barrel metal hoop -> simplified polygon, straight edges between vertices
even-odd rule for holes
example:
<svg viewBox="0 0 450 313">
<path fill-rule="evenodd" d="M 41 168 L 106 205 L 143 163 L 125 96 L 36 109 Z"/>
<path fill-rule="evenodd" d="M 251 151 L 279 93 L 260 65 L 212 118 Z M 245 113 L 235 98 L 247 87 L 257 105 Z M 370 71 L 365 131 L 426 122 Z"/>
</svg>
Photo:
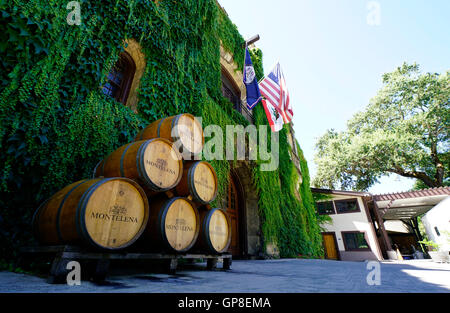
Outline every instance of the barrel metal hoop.
<svg viewBox="0 0 450 313">
<path fill-rule="evenodd" d="M 210 236 L 209 227 L 210 221 L 214 212 L 218 209 L 216 208 L 214 208 L 206 213 L 206 218 L 204 218 L 202 227 L 203 227 L 204 230 L 202 235 L 203 235 L 204 242 L 205 242 L 210 252 L 214 253 L 218 253 L 218 251 L 216 251 L 212 244 Z"/>
<path fill-rule="evenodd" d="M 39 226 L 38 226 L 41 214 L 42 214 L 42 210 L 41 210 L 48 202 L 51 198 L 51 197 L 47 199 L 40 205 L 39 206 L 35 212 L 34 212 L 32 220 L 32 231 L 35 238 L 39 240 L 40 235 L 39 232 Z"/>
<path fill-rule="evenodd" d="M 124 178 L 124 180 L 128 180 L 130 184 L 134 186 L 139 192 L 141 196 L 144 203 L 144 208 L 145 206 L 148 208 L 147 213 L 143 220 L 141 227 L 133 239 L 127 242 L 127 244 L 122 246 L 122 248 L 128 247 L 138 240 L 141 236 L 142 234 L 145 230 L 149 220 L 150 210 L 150 204 L 149 206 L 150 201 L 147 197 L 144 191 L 142 188 L 138 188 L 139 184 L 136 182 L 130 179 L 126 178 Z"/>
<path fill-rule="evenodd" d="M 71 189 L 70 190 L 64 197 L 59 206 L 57 210 L 56 220 L 56 224 L 58 239 L 62 242 L 63 242 L 62 233 L 61 234 L 60 223 L 60 217 L 63 205 L 71 193 L 77 188 L 86 182 L 90 180 L 87 179 L 82 181 Z"/>
<path fill-rule="evenodd" d="M 180 118 L 183 114 L 180 114 L 176 116 L 172 119 L 171 126 L 171 135 L 170 135 L 174 142 L 178 140 L 180 138 L 178 130 L 178 122 Z M 175 132 L 174 136 L 172 136 L 172 133 L 174 130 Z"/>
<path fill-rule="evenodd" d="M 110 155 L 108 155 L 104 160 L 103 164 L 102 165 L 102 173 L 101 171 L 103 177 L 104 174 L 104 169 L 106 162 L 107 164 L 107 159 L 108 159 Z"/>
<path fill-rule="evenodd" d="M 134 144 L 134 142 L 130 143 L 129 143 L 124 150 L 121 156 L 120 163 L 120 173 L 121 177 L 125 177 L 124 170 L 123 161 L 124 163 L 124 158 L 126 154 L 126 153 L 130 147 L 130 146 Z"/>
<path fill-rule="evenodd" d="M 213 174 L 214 178 L 217 183 L 217 175 L 212 167 L 209 163 L 201 161 L 198 161 L 189 169 L 188 174 L 188 187 L 190 192 L 196 200 L 200 202 L 202 204 L 207 204 L 213 201 L 214 201 L 217 196 L 218 187 L 216 182 L 215 191 L 213 197 L 208 201 L 203 200 L 198 193 L 194 188 L 195 183 L 194 180 L 194 173 L 197 166 L 201 163 L 205 163 L 210 169 Z"/>
<path fill-rule="evenodd" d="M 167 214 L 168 211 L 170 207 L 176 200 L 181 199 L 183 199 L 180 197 L 171 198 L 168 202 L 164 203 L 163 208 L 159 210 L 158 215 L 158 223 L 157 225 L 158 229 L 158 233 L 160 234 L 162 242 L 166 247 L 175 250 L 170 244 L 167 238 L 165 231 L 165 222 Z"/>
<path fill-rule="evenodd" d="M 210 163 L 206 162 L 205 162 L 210 169 L 213 174 L 216 185 L 215 187 L 215 191 L 213 196 L 209 202 L 211 202 L 215 200 L 217 196 L 218 190 L 218 180 L 216 171 L 214 169 Z"/>
<path fill-rule="evenodd" d="M 114 177 L 110 178 L 105 178 L 101 179 L 90 187 L 88 189 L 84 194 L 80 200 L 77 207 L 76 212 L 76 224 L 77 232 L 79 236 L 82 240 L 95 247 L 107 250 L 117 250 L 128 247 L 136 241 L 143 232 L 147 224 L 149 217 L 149 213 L 144 220 L 139 231 L 134 239 L 121 246 L 112 248 L 112 247 L 103 246 L 94 241 L 89 234 L 87 230 L 86 225 L 85 215 L 87 205 L 90 198 L 97 188 L 101 185 L 109 181 L 116 180 L 118 179 L 128 181 L 133 184 L 138 184 L 133 181 L 127 178 L 117 178 Z M 141 193 L 141 197 L 145 195 Z"/>
<path fill-rule="evenodd" d="M 185 252 L 192 248 L 196 242 L 197 241 L 200 229 L 200 218 L 198 210 L 192 201 L 186 198 L 183 198 L 183 200 L 187 201 L 191 206 L 195 213 L 196 221 L 196 227 L 197 225 L 195 232 L 192 242 L 184 249 L 179 251 L 180 252 Z"/>
<path fill-rule="evenodd" d="M 158 186 L 157 185 L 152 183 L 145 170 L 145 159 L 144 157 L 146 149 L 149 144 L 155 140 L 156 139 L 151 139 L 149 140 L 148 140 L 140 146 L 136 155 L 136 163 L 138 175 L 141 181 L 149 188 L 154 191 L 162 191 L 162 189 Z"/>
<path fill-rule="evenodd" d="M 157 129 L 157 137 L 160 137 L 160 128 L 163 122 L 166 118 L 162 118 L 158 124 Z"/>
<path fill-rule="evenodd" d="M 229 216 L 225 210 L 221 209 L 220 209 L 224 215 L 226 219 L 228 226 L 228 234 L 229 234 L 227 243 L 221 252 L 224 252 L 228 250 L 231 243 L 232 237 L 232 231 L 231 220 Z"/>
<path fill-rule="evenodd" d="M 95 167 L 93 171 L 92 178 L 96 178 L 96 173 L 98 168 L 100 164 L 103 160 L 100 160 Z M 100 176 L 104 175 L 103 174 L 103 172 L 102 172 Z M 103 171 L 103 167 L 102 165 L 102 169 Z"/>
<path fill-rule="evenodd" d="M 213 253 L 222 253 L 228 250 L 229 247 L 231 243 L 231 221 L 229 217 L 223 209 L 218 208 L 214 208 L 207 212 L 207 218 L 205 218 L 203 222 L 203 226 L 205 231 L 203 231 L 204 240 Z M 221 211 L 223 212 L 226 219 L 228 226 L 228 234 L 229 234 L 227 242 L 223 249 L 221 251 L 217 251 L 213 246 L 211 240 L 209 232 L 209 227 L 210 221 L 213 215 L 217 210 Z"/>
<path fill-rule="evenodd" d="M 163 243 L 167 247 L 180 253 L 188 251 L 194 245 L 197 240 L 199 233 L 199 217 L 198 212 L 196 208 L 191 201 L 185 198 L 181 197 L 176 197 L 171 199 L 163 205 L 163 209 L 159 210 L 158 217 L 159 222 L 157 226 L 160 235 Z M 197 226 L 194 237 L 192 241 L 188 246 L 181 250 L 177 250 L 171 246 L 167 238 L 165 231 L 165 221 L 168 210 L 175 201 L 181 199 L 188 202 L 196 213 L 196 224 Z"/>
<path fill-rule="evenodd" d="M 197 162 L 189 168 L 187 177 L 188 179 L 188 188 L 191 195 L 198 201 L 203 204 L 207 204 L 199 195 L 194 187 L 195 185 L 194 176 L 196 167 L 197 167 L 200 162 Z"/>
<path fill-rule="evenodd" d="M 101 185 L 106 182 L 111 180 L 118 179 L 116 178 L 104 178 L 101 179 L 90 187 L 88 189 L 84 194 L 80 200 L 77 207 L 76 212 L 76 224 L 77 232 L 80 238 L 87 243 L 92 246 L 103 249 L 112 250 L 112 248 L 102 246 L 97 243 L 92 239 L 87 230 L 86 225 L 85 215 L 86 209 L 87 204 L 95 190 Z"/>
</svg>

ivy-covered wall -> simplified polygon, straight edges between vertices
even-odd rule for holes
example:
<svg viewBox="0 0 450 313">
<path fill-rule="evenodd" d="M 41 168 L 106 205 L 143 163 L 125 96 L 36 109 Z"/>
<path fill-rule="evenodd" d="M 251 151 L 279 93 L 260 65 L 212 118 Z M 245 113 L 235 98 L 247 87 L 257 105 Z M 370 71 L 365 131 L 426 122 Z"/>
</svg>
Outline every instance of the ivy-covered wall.
<svg viewBox="0 0 450 313">
<path fill-rule="evenodd" d="M 161 117 L 186 112 L 203 117 L 203 125 L 216 124 L 221 126 L 248 123 L 221 94 L 220 44 L 233 55 L 240 69 L 243 64 L 243 39 L 236 28 L 214 0 L 152 1 L 145 0 L 113 1 L 81 1 L 81 25 L 67 25 L 67 2 L 58 0 L 0 0 L 0 21 L 2 36 L 0 43 L 0 192 L 0 259 L 9 260 L 15 258 L 18 246 L 32 243 L 30 221 L 35 210 L 42 201 L 67 184 L 92 175 L 92 170 L 100 159 L 123 144 L 132 141 L 139 129 Z M 302 255 L 317 257 L 323 253 L 310 188 L 306 160 L 301 156 L 303 182 L 300 186 L 301 202 L 293 195 L 298 175 L 290 159 L 286 128 L 280 132 L 280 168 L 276 172 L 259 172 L 259 161 L 253 165 L 254 182 L 257 188 L 264 241 L 276 243 L 283 257 Z M 139 84 L 137 113 L 103 94 L 100 88 L 122 50 L 126 39 L 134 39 L 139 43 L 146 58 L 146 69 Z M 219 176 L 222 196 L 227 183 L 230 164 L 226 161 L 211 161 Z M 252 54 L 258 78 L 263 75 L 261 50 L 254 50 Z M 254 111 L 255 125 L 268 124 L 262 106 L 258 105 Z"/>
</svg>

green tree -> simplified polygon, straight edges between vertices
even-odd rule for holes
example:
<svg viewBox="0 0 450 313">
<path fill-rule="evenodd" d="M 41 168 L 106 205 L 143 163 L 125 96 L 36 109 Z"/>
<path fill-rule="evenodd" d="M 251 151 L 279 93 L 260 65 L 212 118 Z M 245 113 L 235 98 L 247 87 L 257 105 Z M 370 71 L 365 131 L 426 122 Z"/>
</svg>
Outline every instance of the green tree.
<svg viewBox="0 0 450 313">
<path fill-rule="evenodd" d="M 450 92 L 450 71 L 441 74 L 435 73 L 422 74 L 417 64 L 410 65 L 405 63 L 394 71 L 383 75 L 383 86 L 364 111 L 357 113 L 348 121 L 346 130 L 341 132 L 329 130 L 317 141 L 315 161 L 318 167 L 318 171 L 313 183 L 319 187 L 365 190 L 377 182 L 380 177 L 393 173 L 418 180 L 416 186 L 429 187 L 436 187 L 450 184 L 449 176 L 450 156 L 449 148 Z"/>
</svg>

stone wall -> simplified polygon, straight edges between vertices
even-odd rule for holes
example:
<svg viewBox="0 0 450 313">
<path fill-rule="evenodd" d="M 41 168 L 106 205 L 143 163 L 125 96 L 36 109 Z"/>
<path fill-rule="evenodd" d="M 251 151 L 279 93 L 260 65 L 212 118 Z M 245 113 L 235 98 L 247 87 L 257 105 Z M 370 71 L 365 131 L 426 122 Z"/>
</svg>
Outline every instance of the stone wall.
<svg viewBox="0 0 450 313">
<path fill-rule="evenodd" d="M 233 167 L 232 165 L 232 170 L 238 179 L 242 189 L 242 199 L 240 216 L 245 236 L 245 240 L 240 244 L 244 245 L 244 255 L 248 257 L 262 256 L 262 250 L 261 225 L 258 207 L 258 196 L 252 180 L 252 174 L 250 162 L 246 161 L 237 161 Z M 240 91 L 242 105 L 246 107 L 246 89 L 243 80 L 242 70 L 238 68 L 233 59 L 233 56 L 221 46 L 220 51 L 221 57 L 220 61 L 222 68 L 233 81 Z"/>
<path fill-rule="evenodd" d="M 127 39 L 125 42 L 125 51 L 132 57 L 134 62 L 135 62 L 136 68 L 135 74 L 132 83 L 126 105 L 130 108 L 137 113 L 138 93 L 139 84 L 142 76 L 144 73 L 146 67 L 146 63 L 145 56 L 139 44 L 136 40 L 132 39 Z"/>
<path fill-rule="evenodd" d="M 262 256 L 262 249 L 261 226 L 260 217 L 258 209 L 258 195 L 256 191 L 256 187 L 253 182 L 251 170 L 248 161 L 238 161 L 232 169 L 239 180 L 241 185 L 243 196 L 242 194 L 243 199 L 242 208 L 244 211 L 242 215 L 244 225 L 244 231 L 246 234 L 246 242 L 242 243 L 245 245 L 244 250 L 248 256 Z"/>
</svg>

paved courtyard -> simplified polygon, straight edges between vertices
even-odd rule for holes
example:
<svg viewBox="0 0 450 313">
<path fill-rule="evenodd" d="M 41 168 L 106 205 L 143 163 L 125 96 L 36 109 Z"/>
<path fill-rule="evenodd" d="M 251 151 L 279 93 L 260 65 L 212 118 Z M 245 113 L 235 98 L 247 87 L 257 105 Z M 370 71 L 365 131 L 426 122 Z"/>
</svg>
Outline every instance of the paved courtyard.
<svg viewBox="0 0 450 313">
<path fill-rule="evenodd" d="M 450 264 L 439 264 L 426 260 L 420 260 L 397 262 L 381 262 L 380 267 L 380 285 L 368 285 L 367 276 L 372 279 L 378 277 L 373 275 L 373 268 L 367 269 L 367 262 L 345 262 L 324 260 L 283 259 L 281 260 L 241 260 L 233 261 L 232 270 L 225 271 L 219 269 L 215 271 L 206 271 L 203 264 L 191 265 L 178 271 L 176 275 L 171 275 L 145 272 L 125 273 L 113 273 L 101 284 L 86 281 L 82 281 L 80 286 L 56 285 L 47 284 L 45 278 L 8 272 L 0 272 L 0 292 L 43 292 L 47 293 L 58 292 L 100 292 L 104 293 L 119 292 L 182 293 L 186 292 L 211 293 L 219 292 L 228 293 L 257 293 L 278 292 L 282 293 L 357 292 L 369 293 L 388 292 L 399 292 L 450 293 Z"/>
</svg>

